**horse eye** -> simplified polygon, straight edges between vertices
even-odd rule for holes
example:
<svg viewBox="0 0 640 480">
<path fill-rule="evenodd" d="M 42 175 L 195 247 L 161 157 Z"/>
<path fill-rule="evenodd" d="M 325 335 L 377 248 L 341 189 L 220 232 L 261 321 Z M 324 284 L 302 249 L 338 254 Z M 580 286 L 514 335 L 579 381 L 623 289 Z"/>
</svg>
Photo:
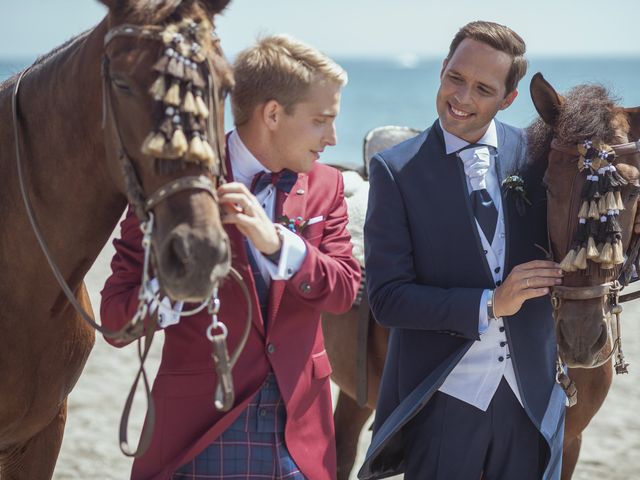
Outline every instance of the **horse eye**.
<svg viewBox="0 0 640 480">
<path fill-rule="evenodd" d="M 112 78 L 112 82 L 115 87 L 123 92 L 127 93 L 131 93 L 131 89 L 127 82 L 120 78 L 116 77 Z"/>
</svg>

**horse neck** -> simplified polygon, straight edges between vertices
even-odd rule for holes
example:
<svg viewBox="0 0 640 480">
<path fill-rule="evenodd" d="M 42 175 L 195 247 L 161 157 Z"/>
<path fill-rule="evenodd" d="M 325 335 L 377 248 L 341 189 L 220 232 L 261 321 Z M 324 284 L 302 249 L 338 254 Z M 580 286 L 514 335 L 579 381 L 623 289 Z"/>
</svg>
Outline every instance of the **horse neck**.
<svg viewBox="0 0 640 480">
<path fill-rule="evenodd" d="M 106 18 L 86 35 L 80 37 L 32 69 L 24 76 L 20 88 L 21 161 L 25 174 L 26 187 L 42 232 L 56 263 L 71 286 L 77 286 L 81 281 L 107 240 L 126 204 L 125 198 L 119 191 L 108 170 L 104 148 L 104 135 L 101 124 L 102 105 L 101 59 L 107 24 Z M 13 213 L 9 213 L 0 237 L 0 245 L 10 243 L 16 270 L 31 275 L 42 275 L 43 261 L 23 207 L 17 180 L 17 170 L 13 167 L 9 204 L 14 204 Z M 59 290 L 55 284 L 49 283 L 53 293 Z M 13 125 L 10 116 L 3 124 Z M 9 161 L 15 164 L 14 155 Z"/>
</svg>

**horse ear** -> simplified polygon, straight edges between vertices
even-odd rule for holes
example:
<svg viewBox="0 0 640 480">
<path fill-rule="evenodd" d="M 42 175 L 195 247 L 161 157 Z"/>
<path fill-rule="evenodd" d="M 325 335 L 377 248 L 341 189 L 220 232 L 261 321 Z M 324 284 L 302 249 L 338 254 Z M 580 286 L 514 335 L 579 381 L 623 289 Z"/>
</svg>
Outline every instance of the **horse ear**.
<svg viewBox="0 0 640 480">
<path fill-rule="evenodd" d="M 557 122 L 560 108 L 564 100 L 544 78 L 539 71 L 533 77 L 530 84 L 530 93 L 535 107 L 539 115 L 547 125 L 555 126 Z"/>
<path fill-rule="evenodd" d="M 98 0 L 107 7 L 111 12 L 120 11 L 127 4 L 127 0 Z"/>
<path fill-rule="evenodd" d="M 640 139 L 640 107 L 636 107 L 634 108 L 626 108 L 623 110 L 627 113 L 630 126 L 630 131 L 629 133 L 630 139 L 636 140 Z"/>
</svg>

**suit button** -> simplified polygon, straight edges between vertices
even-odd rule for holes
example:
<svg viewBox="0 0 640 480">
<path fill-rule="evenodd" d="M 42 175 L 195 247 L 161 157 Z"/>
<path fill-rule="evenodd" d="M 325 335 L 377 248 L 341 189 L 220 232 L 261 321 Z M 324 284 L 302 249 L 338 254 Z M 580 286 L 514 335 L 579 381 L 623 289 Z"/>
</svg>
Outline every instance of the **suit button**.
<svg viewBox="0 0 640 480">
<path fill-rule="evenodd" d="M 262 408 L 259 410 L 259 414 L 261 417 L 265 417 L 267 414 L 267 413 L 266 409 Z"/>
<path fill-rule="evenodd" d="M 499 362 L 503 362 L 504 361 L 504 357 L 502 356 L 501 355 L 498 359 Z"/>
<path fill-rule="evenodd" d="M 274 353 L 276 349 L 274 345 L 271 343 L 270 342 L 267 346 L 267 351 L 269 354 L 273 354 Z"/>
<path fill-rule="evenodd" d="M 309 293 L 311 290 L 311 286 L 308 282 L 304 282 L 300 284 L 300 290 L 304 293 Z"/>
<path fill-rule="evenodd" d="M 500 281 L 502 280 L 498 280 L 494 283 L 496 283 L 496 286 L 500 286 L 502 282 Z"/>
<path fill-rule="evenodd" d="M 495 273 L 499 273 L 501 269 L 500 267 L 496 267 L 494 270 Z"/>
<path fill-rule="evenodd" d="M 505 347 L 507 342 L 505 341 L 501 341 L 500 344 L 501 347 Z"/>
<path fill-rule="evenodd" d="M 502 325 L 499 329 L 500 332 L 504 332 L 505 331 L 505 327 L 503 326 Z"/>
</svg>

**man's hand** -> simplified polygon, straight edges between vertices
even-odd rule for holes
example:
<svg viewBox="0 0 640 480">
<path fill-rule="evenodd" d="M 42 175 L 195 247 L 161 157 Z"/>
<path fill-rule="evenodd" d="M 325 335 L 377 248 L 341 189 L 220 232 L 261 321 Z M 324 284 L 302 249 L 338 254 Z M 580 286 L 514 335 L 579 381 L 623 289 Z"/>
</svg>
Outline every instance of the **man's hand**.
<svg viewBox="0 0 640 480">
<path fill-rule="evenodd" d="M 515 266 L 502 285 L 494 290 L 493 305 L 494 314 L 498 317 L 515 314 L 520 310 L 524 302 L 529 299 L 543 296 L 549 293 L 549 287 L 561 284 L 563 274 L 559 264 L 551 261 L 541 260 L 536 260 Z"/>
<path fill-rule="evenodd" d="M 256 198 L 242 183 L 232 182 L 220 186 L 217 191 L 219 198 L 219 202 L 223 210 L 222 223 L 236 225 L 240 232 L 248 238 L 259 251 L 266 255 L 270 255 L 279 251 L 281 247 L 281 240 L 276 231 L 275 227 Z"/>
</svg>

